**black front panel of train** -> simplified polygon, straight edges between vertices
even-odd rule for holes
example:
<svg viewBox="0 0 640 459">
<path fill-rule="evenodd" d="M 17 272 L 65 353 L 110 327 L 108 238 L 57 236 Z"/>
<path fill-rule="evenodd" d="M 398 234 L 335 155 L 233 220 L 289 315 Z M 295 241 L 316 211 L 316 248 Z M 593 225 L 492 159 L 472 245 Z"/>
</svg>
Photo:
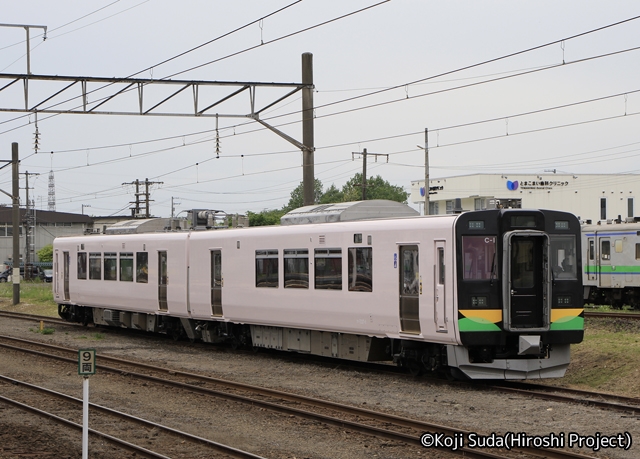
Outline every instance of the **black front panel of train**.
<svg viewBox="0 0 640 459">
<path fill-rule="evenodd" d="M 494 356 L 512 354 L 518 343 L 520 334 L 538 334 L 545 344 L 581 342 L 583 332 L 579 318 L 567 329 L 561 324 L 571 322 L 564 313 L 581 315 L 582 294 L 580 257 L 574 254 L 580 254 L 579 221 L 573 216 L 564 212 L 512 209 L 471 212 L 461 214 L 456 224 L 458 311 L 458 326 L 462 342 L 467 347 L 492 348 Z M 510 263 L 503 263 L 504 234 L 512 234 L 508 239 Z M 505 295 L 509 295 L 508 326 L 504 322 Z M 556 262 L 564 271 L 550 271 Z M 504 292 L 503 282 L 510 282 L 511 288 Z M 565 258 L 565 268 L 561 265 Z"/>
</svg>

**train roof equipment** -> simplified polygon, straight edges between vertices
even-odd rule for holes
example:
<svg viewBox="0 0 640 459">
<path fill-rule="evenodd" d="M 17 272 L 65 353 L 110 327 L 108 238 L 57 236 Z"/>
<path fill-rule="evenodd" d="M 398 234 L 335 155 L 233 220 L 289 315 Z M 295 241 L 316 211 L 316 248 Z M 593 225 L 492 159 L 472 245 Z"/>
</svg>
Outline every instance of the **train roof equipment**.
<svg viewBox="0 0 640 459">
<path fill-rule="evenodd" d="M 293 210 L 281 217 L 281 225 L 285 226 L 293 225 L 319 223 L 340 222 L 386 218 L 409 217 L 418 216 L 419 212 L 405 204 L 394 201 L 386 200 L 368 200 L 364 201 L 359 201 L 339 203 L 305 206 Z"/>
</svg>

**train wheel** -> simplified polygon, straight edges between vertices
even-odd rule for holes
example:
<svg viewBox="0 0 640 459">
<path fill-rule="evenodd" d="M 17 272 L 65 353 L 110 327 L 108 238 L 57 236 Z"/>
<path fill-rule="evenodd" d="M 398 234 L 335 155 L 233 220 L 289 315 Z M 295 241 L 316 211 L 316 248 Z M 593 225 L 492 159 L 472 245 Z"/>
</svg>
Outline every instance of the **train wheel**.
<svg viewBox="0 0 640 459">
<path fill-rule="evenodd" d="M 422 365 L 418 362 L 414 360 L 409 360 L 405 361 L 404 365 L 408 370 L 411 375 L 415 377 L 419 376 L 423 374 L 423 369 Z"/>
</svg>

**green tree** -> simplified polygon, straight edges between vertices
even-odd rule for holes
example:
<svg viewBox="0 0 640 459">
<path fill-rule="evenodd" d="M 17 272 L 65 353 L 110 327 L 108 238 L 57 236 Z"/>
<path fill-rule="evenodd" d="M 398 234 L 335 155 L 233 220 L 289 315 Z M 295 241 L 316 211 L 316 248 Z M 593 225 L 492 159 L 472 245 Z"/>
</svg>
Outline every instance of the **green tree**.
<svg viewBox="0 0 640 459">
<path fill-rule="evenodd" d="M 290 199 L 288 203 L 284 208 L 287 212 L 300 207 L 304 207 L 304 193 L 303 182 L 299 182 L 301 183 L 291 192 Z M 316 178 L 314 181 L 314 204 L 320 203 L 320 200 L 323 194 L 322 190 L 323 188 L 322 182 Z"/>
<path fill-rule="evenodd" d="M 407 204 L 409 194 L 401 187 L 392 185 L 379 175 L 367 180 L 366 196 L 367 200 L 380 199 L 390 200 Z M 342 190 L 344 202 L 357 201 L 362 199 L 362 173 L 357 173 L 343 186 Z"/>
<path fill-rule="evenodd" d="M 38 258 L 41 262 L 52 262 L 53 260 L 53 248 L 52 244 L 50 244 L 45 246 L 37 252 Z"/>
<path fill-rule="evenodd" d="M 249 226 L 255 226 L 280 225 L 280 218 L 287 212 L 283 209 L 275 209 L 273 210 L 265 210 L 258 213 L 251 212 L 247 212 L 249 219 Z"/>
<path fill-rule="evenodd" d="M 344 197 L 344 193 L 340 190 L 333 184 L 322 194 L 319 203 L 321 204 L 325 204 L 341 202 L 345 202 Z"/>
</svg>

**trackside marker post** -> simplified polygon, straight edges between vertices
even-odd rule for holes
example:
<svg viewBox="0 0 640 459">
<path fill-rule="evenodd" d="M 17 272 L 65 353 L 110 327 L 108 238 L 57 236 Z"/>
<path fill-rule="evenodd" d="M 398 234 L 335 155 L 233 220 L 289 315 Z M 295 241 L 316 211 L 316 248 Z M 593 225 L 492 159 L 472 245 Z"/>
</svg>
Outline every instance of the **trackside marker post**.
<svg viewBox="0 0 640 459">
<path fill-rule="evenodd" d="M 89 411 L 89 376 L 95 374 L 96 368 L 96 353 L 95 349 L 80 349 L 78 352 L 78 374 L 83 376 L 83 422 L 82 445 L 82 459 L 88 459 L 88 433 Z"/>
</svg>

